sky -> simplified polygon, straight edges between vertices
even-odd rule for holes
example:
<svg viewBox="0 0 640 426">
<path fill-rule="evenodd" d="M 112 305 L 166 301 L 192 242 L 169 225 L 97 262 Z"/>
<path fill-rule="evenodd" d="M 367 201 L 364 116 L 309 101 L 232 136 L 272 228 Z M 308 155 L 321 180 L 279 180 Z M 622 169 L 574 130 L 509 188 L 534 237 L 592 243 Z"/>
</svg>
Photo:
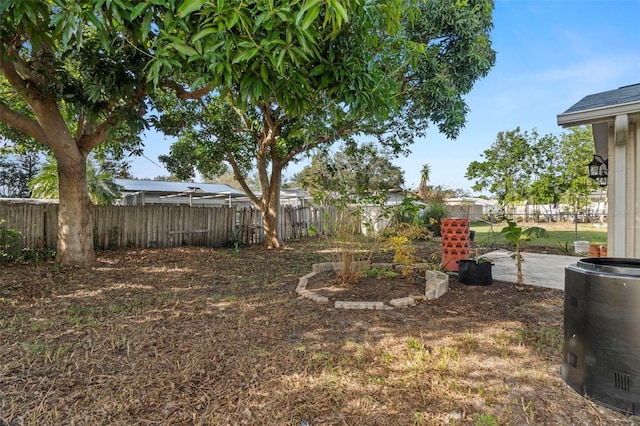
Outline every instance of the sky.
<svg viewBox="0 0 640 426">
<path fill-rule="evenodd" d="M 406 189 L 416 189 L 420 181 L 420 172 L 424 164 L 430 164 L 430 184 L 471 191 L 473 183 L 464 178 L 468 165 L 473 161 L 482 161 L 482 153 L 491 147 L 499 132 L 513 130 L 518 126 L 523 131 L 537 130 L 540 135 L 562 133 L 563 129 L 557 125 L 557 115 L 562 113 L 585 96 L 640 82 L 640 0 L 496 0 L 493 18 L 494 28 L 491 35 L 493 48 L 497 53 L 496 63 L 487 76 L 477 82 L 471 92 L 465 97 L 469 110 L 465 127 L 454 141 L 440 134 L 434 126 L 412 146 L 410 155 L 393 161 L 404 170 Z M 155 133 L 147 133 L 144 156 L 133 160 L 131 173 L 138 178 L 151 178 L 168 173 L 157 160 L 158 155 L 167 154 L 172 140 Z M 301 170 L 308 163 L 304 162 L 289 165 L 285 171 L 285 180 Z"/>
</svg>

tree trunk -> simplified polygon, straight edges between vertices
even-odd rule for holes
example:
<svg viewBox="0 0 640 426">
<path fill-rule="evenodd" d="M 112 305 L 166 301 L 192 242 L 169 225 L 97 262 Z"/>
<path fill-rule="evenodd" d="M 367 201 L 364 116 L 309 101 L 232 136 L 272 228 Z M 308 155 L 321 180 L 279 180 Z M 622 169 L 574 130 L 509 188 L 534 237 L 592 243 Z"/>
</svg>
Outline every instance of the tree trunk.
<svg viewBox="0 0 640 426">
<path fill-rule="evenodd" d="M 521 285 L 523 284 L 522 265 L 522 258 L 519 250 L 516 250 L 517 274 L 517 284 Z"/>
<path fill-rule="evenodd" d="M 573 205 L 574 211 L 574 224 L 575 238 L 578 238 L 578 201 L 576 200 Z"/>
<path fill-rule="evenodd" d="M 272 209 L 269 207 L 269 212 L 266 214 L 263 213 L 263 222 L 265 237 L 264 246 L 269 249 L 282 247 L 283 244 L 279 236 L 278 227 L 278 215 L 272 213 Z"/>
<path fill-rule="evenodd" d="M 95 259 L 93 244 L 92 209 L 87 187 L 86 158 L 78 152 L 72 153 L 67 151 L 62 155 L 57 155 L 59 182 L 59 203 L 57 245 L 57 260 L 62 264 L 83 267 L 88 267 L 92 265 Z"/>
<path fill-rule="evenodd" d="M 281 248 L 283 244 L 278 231 L 278 219 L 280 211 L 280 197 L 281 179 L 282 169 L 276 165 L 272 166 L 268 198 L 263 195 L 262 205 L 263 223 L 265 238 L 264 244 L 266 248 Z"/>
</svg>

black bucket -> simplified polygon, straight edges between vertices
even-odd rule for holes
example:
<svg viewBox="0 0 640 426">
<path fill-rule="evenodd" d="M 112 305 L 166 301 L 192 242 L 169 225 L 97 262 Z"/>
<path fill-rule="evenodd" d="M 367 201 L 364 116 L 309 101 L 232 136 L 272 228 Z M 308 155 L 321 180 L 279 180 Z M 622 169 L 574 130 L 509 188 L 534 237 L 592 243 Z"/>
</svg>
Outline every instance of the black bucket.
<svg viewBox="0 0 640 426">
<path fill-rule="evenodd" d="M 470 285 L 488 285 L 492 284 L 492 262 L 488 261 L 482 261 L 478 262 L 473 259 L 464 259 L 458 261 L 458 281 L 463 284 Z"/>
</svg>

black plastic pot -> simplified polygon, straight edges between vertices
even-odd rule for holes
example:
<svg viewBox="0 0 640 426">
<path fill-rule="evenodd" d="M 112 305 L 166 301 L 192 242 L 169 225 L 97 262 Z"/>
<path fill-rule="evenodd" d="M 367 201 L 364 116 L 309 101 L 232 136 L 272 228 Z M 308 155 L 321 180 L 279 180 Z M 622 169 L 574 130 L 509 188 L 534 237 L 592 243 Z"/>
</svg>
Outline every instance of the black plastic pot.
<svg viewBox="0 0 640 426">
<path fill-rule="evenodd" d="M 458 281 L 463 284 L 470 285 L 488 285 L 492 284 L 492 263 L 488 261 L 477 262 L 473 259 L 464 259 L 458 261 L 459 270 L 458 273 Z"/>
</svg>

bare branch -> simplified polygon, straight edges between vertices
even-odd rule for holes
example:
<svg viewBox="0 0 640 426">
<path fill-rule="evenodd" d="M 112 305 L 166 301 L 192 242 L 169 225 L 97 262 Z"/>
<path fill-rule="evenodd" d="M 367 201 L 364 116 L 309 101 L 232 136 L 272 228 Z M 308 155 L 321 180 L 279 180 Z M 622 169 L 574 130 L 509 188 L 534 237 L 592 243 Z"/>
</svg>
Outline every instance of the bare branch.
<svg viewBox="0 0 640 426">
<path fill-rule="evenodd" d="M 293 159 L 298 154 L 309 151 L 323 144 L 341 137 L 357 133 L 360 129 L 357 127 L 358 121 L 353 121 L 338 129 L 336 132 L 319 137 L 313 142 L 291 150 L 287 155 L 283 157 L 281 161 L 285 164 Z"/>
<path fill-rule="evenodd" d="M 79 139 L 76 137 L 78 149 L 85 155 L 87 155 L 94 149 L 101 144 L 107 140 L 108 130 L 114 126 L 112 122 L 110 117 L 95 128 L 95 130 L 90 133 L 86 134 L 82 134 Z"/>
<path fill-rule="evenodd" d="M 46 134 L 40 125 L 37 121 L 21 113 L 14 111 L 1 102 L 0 103 L 0 120 L 10 125 L 20 131 L 47 145 L 47 139 Z"/>
<path fill-rule="evenodd" d="M 10 84 L 17 92 L 30 93 L 27 86 L 26 82 L 20 75 L 17 70 L 14 62 L 8 61 L 6 55 L 0 55 L 0 68 L 2 69 L 3 73 Z"/>
<path fill-rule="evenodd" d="M 212 91 L 212 87 L 208 84 L 203 87 L 199 89 L 194 91 L 190 91 L 186 90 L 183 86 L 173 81 L 168 80 L 163 82 L 162 86 L 172 89 L 176 94 L 178 98 L 183 100 L 192 99 L 200 99 L 205 96 Z"/>
<path fill-rule="evenodd" d="M 243 190 L 248 196 L 251 201 L 257 206 L 261 204 L 260 200 L 248 186 L 244 177 L 240 172 L 240 169 L 238 164 L 233 156 L 233 154 L 229 152 L 226 152 L 226 157 L 227 161 L 231 166 L 233 170 L 235 178 L 241 186 Z"/>
</svg>

